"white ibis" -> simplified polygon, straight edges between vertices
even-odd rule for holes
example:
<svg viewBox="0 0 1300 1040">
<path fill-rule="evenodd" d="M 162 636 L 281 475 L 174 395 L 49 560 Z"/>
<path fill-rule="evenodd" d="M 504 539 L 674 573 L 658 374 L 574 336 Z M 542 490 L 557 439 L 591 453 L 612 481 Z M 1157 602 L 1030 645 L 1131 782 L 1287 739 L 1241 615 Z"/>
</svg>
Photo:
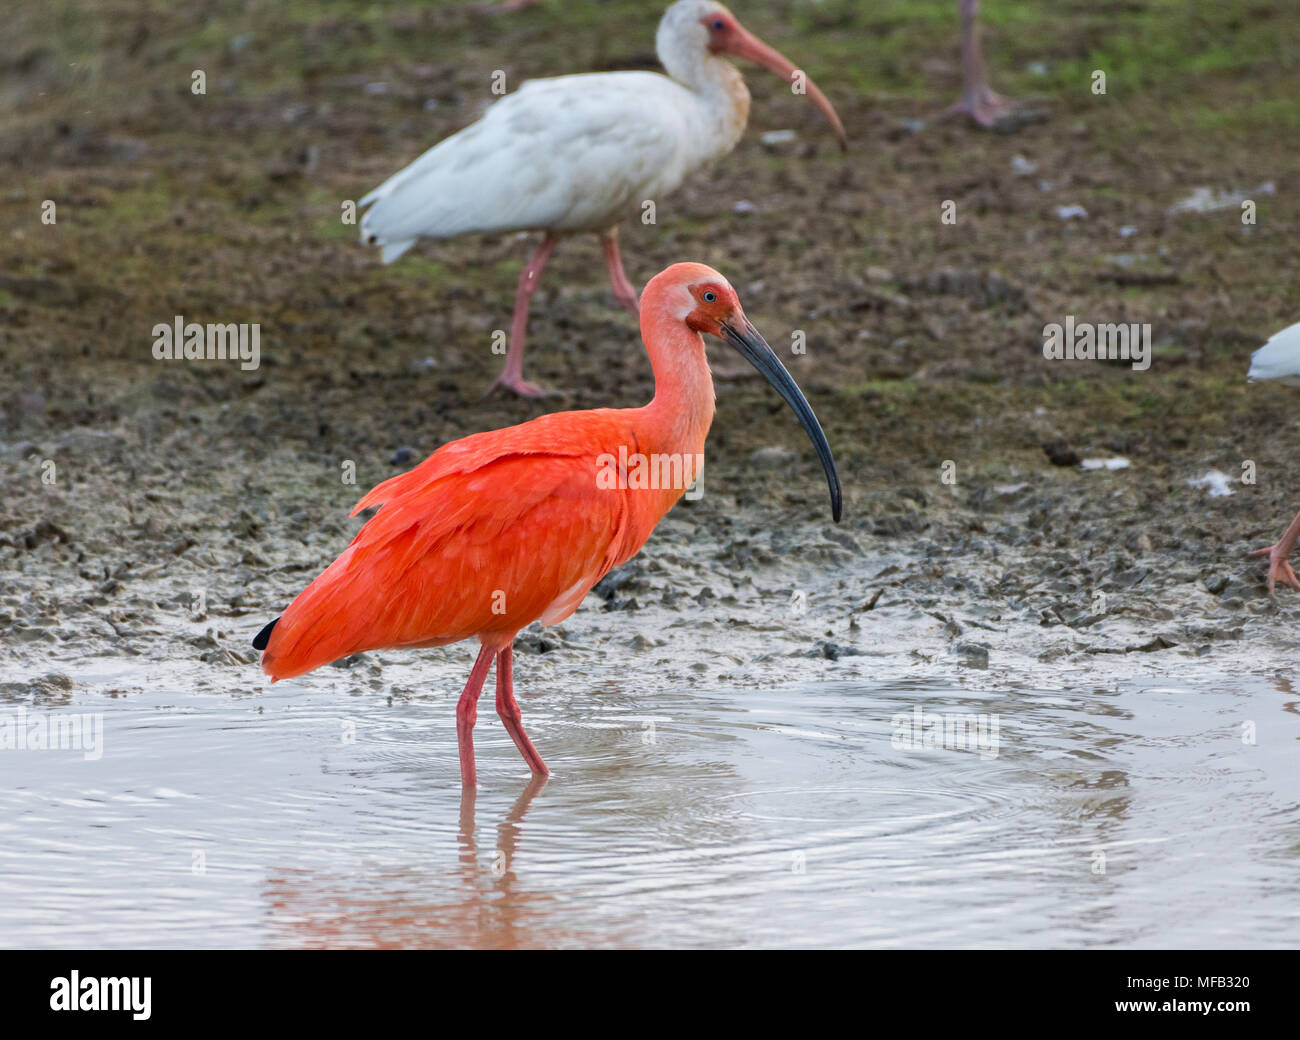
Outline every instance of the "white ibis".
<svg viewBox="0 0 1300 1040">
<path fill-rule="evenodd" d="M 822 92 L 788 59 L 743 28 L 727 8 L 712 0 L 679 0 L 667 9 L 658 27 L 655 49 L 667 75 L 638 71 L 574 75 L 529 81 L 490 107 L 481 119 L 434 146 L 362 199 L 361 241 L 381 246 L 384 263 L 395 261 L 420 238 L 445 238 L 471 232 L 542 231 L 544 237 L 519 278 L 505 367 L 493 385 L 526 396 L 542 396 L 541 388 L 523 379 L 522 364 L 529 303 L 545 264 L 561 237 L 586 232 L 600 235 L 615 299 L 635 316 L 638 296 L 624 273 L 616 239 L 616 225 L 677 188 L 691 174 L 732 151 L 745 129 L 751 99 L 741 74 L 723 55 L 750 59 L 791 83 L 793 91 L 806 94 L 821 110 L 844 148 L 846 140 L 840 118 Z"/>
<path fill-rule="evenodd" d="M 1300 386 L 1300 322 L 1277 333 L 1252 355 L 1248 378 L 1252 380 L 1271 380 L 1294 386 Z M 1287 560 L 1300 534 L 1300 515 L 1298 513 L 1276 544 L 1250 552 L 1250 557 L 1267 555 L 1269 559 L 1268 590 L 1271 595 L 1278 580 L 1300 591 L 1300 580 Z"/>
</svg>

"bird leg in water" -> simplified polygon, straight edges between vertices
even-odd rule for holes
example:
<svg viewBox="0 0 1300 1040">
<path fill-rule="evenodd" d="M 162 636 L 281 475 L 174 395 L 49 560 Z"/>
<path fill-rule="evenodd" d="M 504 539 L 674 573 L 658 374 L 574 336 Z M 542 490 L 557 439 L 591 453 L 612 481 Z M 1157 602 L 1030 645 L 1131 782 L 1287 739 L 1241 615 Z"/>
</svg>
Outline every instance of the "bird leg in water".
<svg viewBox="0 0 1300 1040">
<path fill-rule="evenodd" d="M 1300 580 L 1287 560 L 1300 534 L 1300 514 L 1298 514 L 1285 531 L 1281 538 L 1276 544 L 1250 552 L 1249 557 L 1268 555 L 1270 563 L 1268 577 L 1268 591 L 1271 596 L 1274 592 L 1275 584 L 1278 580 L 1300 591 Z"/>
<path fill-rule="evenodd" d="M 531 298 L 536 289 L 543 268 L 557 244 L 557 239 L 548 233 L 519 277 L 505 366 L 501 374 L 488 389 L 487 394 L 500 387 L 525 397 L 542 397 L 547 394 L 542 388 L 522 378 L 522 363 L 528 314 Z"/>
<path fill-rule="evenodd" d="M 985 128 L 993 128 L 1016 109 L 1015 103 L 993 92 L 987 83 L 987 73 L 979 37 L 978 16 L 979 0 L 960 0 L 961 26 L 961 45 L 963 72 L 963 97 L 949 111 L 965 112 L 979 125 Z"/>
<path fill-rule="evenodd" d="M 549 776 L 549 770 L 523 728 L 521 712 L 513 694 L 512 643 L 498 653 L 496 669 L 496 708 L 504 726 L 534 774 L 540 777 Z"/>
<path fill-rule="evenodd" d="M 615 227 L 604 233 L 601 237 L 607 267 L 614 296 L 617 302 L 635 317 L 639 315 L 639 309 L 637 293 L 625 275 L 617 243 L 617 228 Z"/>
<path fill-rule="evenodd" d="M 477 716 L 477 702 L 494 656 L 495 651 L 484 645 L 480 650 L 457 706 L 457 734 L 463 787 L 476 787 L 476 774 L 473 741 L 473 729 Z"/>
</svg>

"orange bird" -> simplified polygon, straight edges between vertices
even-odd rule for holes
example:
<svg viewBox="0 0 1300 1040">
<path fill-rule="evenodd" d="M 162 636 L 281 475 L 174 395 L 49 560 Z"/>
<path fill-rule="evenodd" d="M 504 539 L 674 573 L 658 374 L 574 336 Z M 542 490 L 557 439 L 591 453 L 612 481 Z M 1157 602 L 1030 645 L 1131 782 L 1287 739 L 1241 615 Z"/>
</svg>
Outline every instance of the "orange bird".
<svg viewBox="0 0 1300 1040">
<path fill-rule="evenodd" d="M 836 522 L 843 509 L 838 474 L 822 428 L 798 386 L 741 309 L 736 293 L 722 276 L 706 265 L 679 262 L 648 282 L 641 299 L 640 324 L 655 377 L 655 397 L 643 408 L 556 412 L 520 425 L 470 436 L 444 445 L 414 469 L 377 485 L 352 512 L 381 506 L 344 552 L 254 639 L 263 670 L 276 680 L 297 676 L 354 653 L 381 648 L 440 646 L 476 637 L 482 645 L 456 709 L 462 785 L 477 785 L 472 735 L 478 697 L 495 657 L 498 715 L 534 774 L 550 773 L 522 726 L 512 682 L 512 648 L 515 635 L 534 620 L 552 626 L 569 617 L 600 578 L 638 553 L 657 524 L 698 476 L 716 401 L 702 335 L 708 333 L 729 343 L 759 371 L 796 412 L 826 472 Z"/>
</svg>

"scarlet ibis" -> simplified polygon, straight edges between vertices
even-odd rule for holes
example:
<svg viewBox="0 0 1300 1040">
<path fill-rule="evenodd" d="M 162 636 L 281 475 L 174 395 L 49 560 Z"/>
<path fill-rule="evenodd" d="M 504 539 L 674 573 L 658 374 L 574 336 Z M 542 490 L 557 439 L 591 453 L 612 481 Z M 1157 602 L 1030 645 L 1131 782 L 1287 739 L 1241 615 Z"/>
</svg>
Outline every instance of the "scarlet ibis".
<svg viewBox="0 0 1300 1040">
<path fill-rule="evenodd" d="M 529 81 L 490 107 L 481 119 L 436 145 L 360 200 L 370 207 L 361 221 L 361 241 L 380 246 L 383 263 L 395 261 L 421 238 L 447 238 L 470 232 L 542 231 L 545 235 L 519 278 L 504 370 L 493 385 L 526 396 L 541 396 L 545 391 L 522 377 L 522 365 L 529 304 L 545 264 L 561 237 L 590 231 L 601 236 L 608 273 L 617 302 L 636 315 L 637 294 L 624 273 L 616 239 L 617 224 L 631 216 L 643 216 L 646 203 L 658 203 L 690 175 L 733 150 L 746 125 L 751 100 L 740 72 L 721 56 L 728 54 L 754 61 L 788 81 L 820 108 L 844 147 L 846 138 L 839 117 L 825 96 L 792 62 L 748 32 L 726 8 L 713 0 L 678 0 L 663 15 L 656 37 L 657 55 L 668 75 L 638 71 L 576 75 Z"/>
<path fill-rule="evenodd" d="M 1300 386 L 1300 322 L 1277 333 L 1252 355 L 1248 378 L 1252 380 L 1272 380 L 1293 386 Z M 1268 590 L 1271 595 L 1278 580 L 1300 591 L 1300 580 L 1287 560 L 1300 534 L 1300 514 L 1298 514 L 1274 545 L 1252 551 L 1249 556 L 1269 556 Z"/>
<path fill-rule="evenodd" d="M 456 709 L 462 785 L 476 785 L 472 735 L 477 701 L 490 666 L 496 661 L 496 708 L 508 732 L 535 775 L 549 770 L 524 731 L 512 684 L 512 648 L 516 633 L 534 621 L 553 626 L 570 616 L 602 576 L 635 555 L 699 470 L 714 411 L 714 390 L 701 333 L 708 333 L 730 344 L 758 370 L 796 412 L 825 470 L 836 522 L 842 509 L 839 477 L 821 425 L 793 379 L 745 315 L 735 292 L 721 274 L 702 264 L 680 262 L 650 280 L 641 299 L 640 325 L 655 379 L 655 398 L 644 408 L 554 412 L 517 426 L 470 436 L 444 445 L 413 470 L 383 482 L 363 497 L 352 513 L 380 506 L 342 554 L 257 635 L 253 645 L 262 651 L 261 667 L 276 680 L 296 676 L 351 654 L 371 649 L 440 646 L 475 637 L 482 645 Z"/>
</svg>

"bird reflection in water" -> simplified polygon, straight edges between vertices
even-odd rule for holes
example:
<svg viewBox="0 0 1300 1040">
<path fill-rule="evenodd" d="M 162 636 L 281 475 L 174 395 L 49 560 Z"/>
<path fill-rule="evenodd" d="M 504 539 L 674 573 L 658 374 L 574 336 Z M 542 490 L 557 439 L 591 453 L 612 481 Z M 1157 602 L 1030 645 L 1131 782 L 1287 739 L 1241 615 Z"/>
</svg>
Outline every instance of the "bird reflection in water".
<svg viewBox="0 0 1300 1040">
<path fill-rule="evenodd" d="M 481 845 L 476 822 L 477 787 L 462 788 L 458 832 L 458 867 L 444 874 L 409 867 L 379 873 L 359 871 L 329 875 L 307 870 L 281 870 L 270 878 L 264 890 L 273 945 L 318 948 L 360 947 L 367 948 L 519 948 L 609 944 L 612 938 L 607 929 L 586 934 L 570 921 L 558 922 L 554 911 L 571 910 L 547 891 L 529 890 L 513 869 L 524 834 L 523 820 L 549 778 L 534 777 L 499 821 L 490 857 Z M 351 877 L 365 876 L 364 888 L 351 884 Z M 636 939 L 630 934 L 620 941 L 635 945 Z"/>
</svg>

